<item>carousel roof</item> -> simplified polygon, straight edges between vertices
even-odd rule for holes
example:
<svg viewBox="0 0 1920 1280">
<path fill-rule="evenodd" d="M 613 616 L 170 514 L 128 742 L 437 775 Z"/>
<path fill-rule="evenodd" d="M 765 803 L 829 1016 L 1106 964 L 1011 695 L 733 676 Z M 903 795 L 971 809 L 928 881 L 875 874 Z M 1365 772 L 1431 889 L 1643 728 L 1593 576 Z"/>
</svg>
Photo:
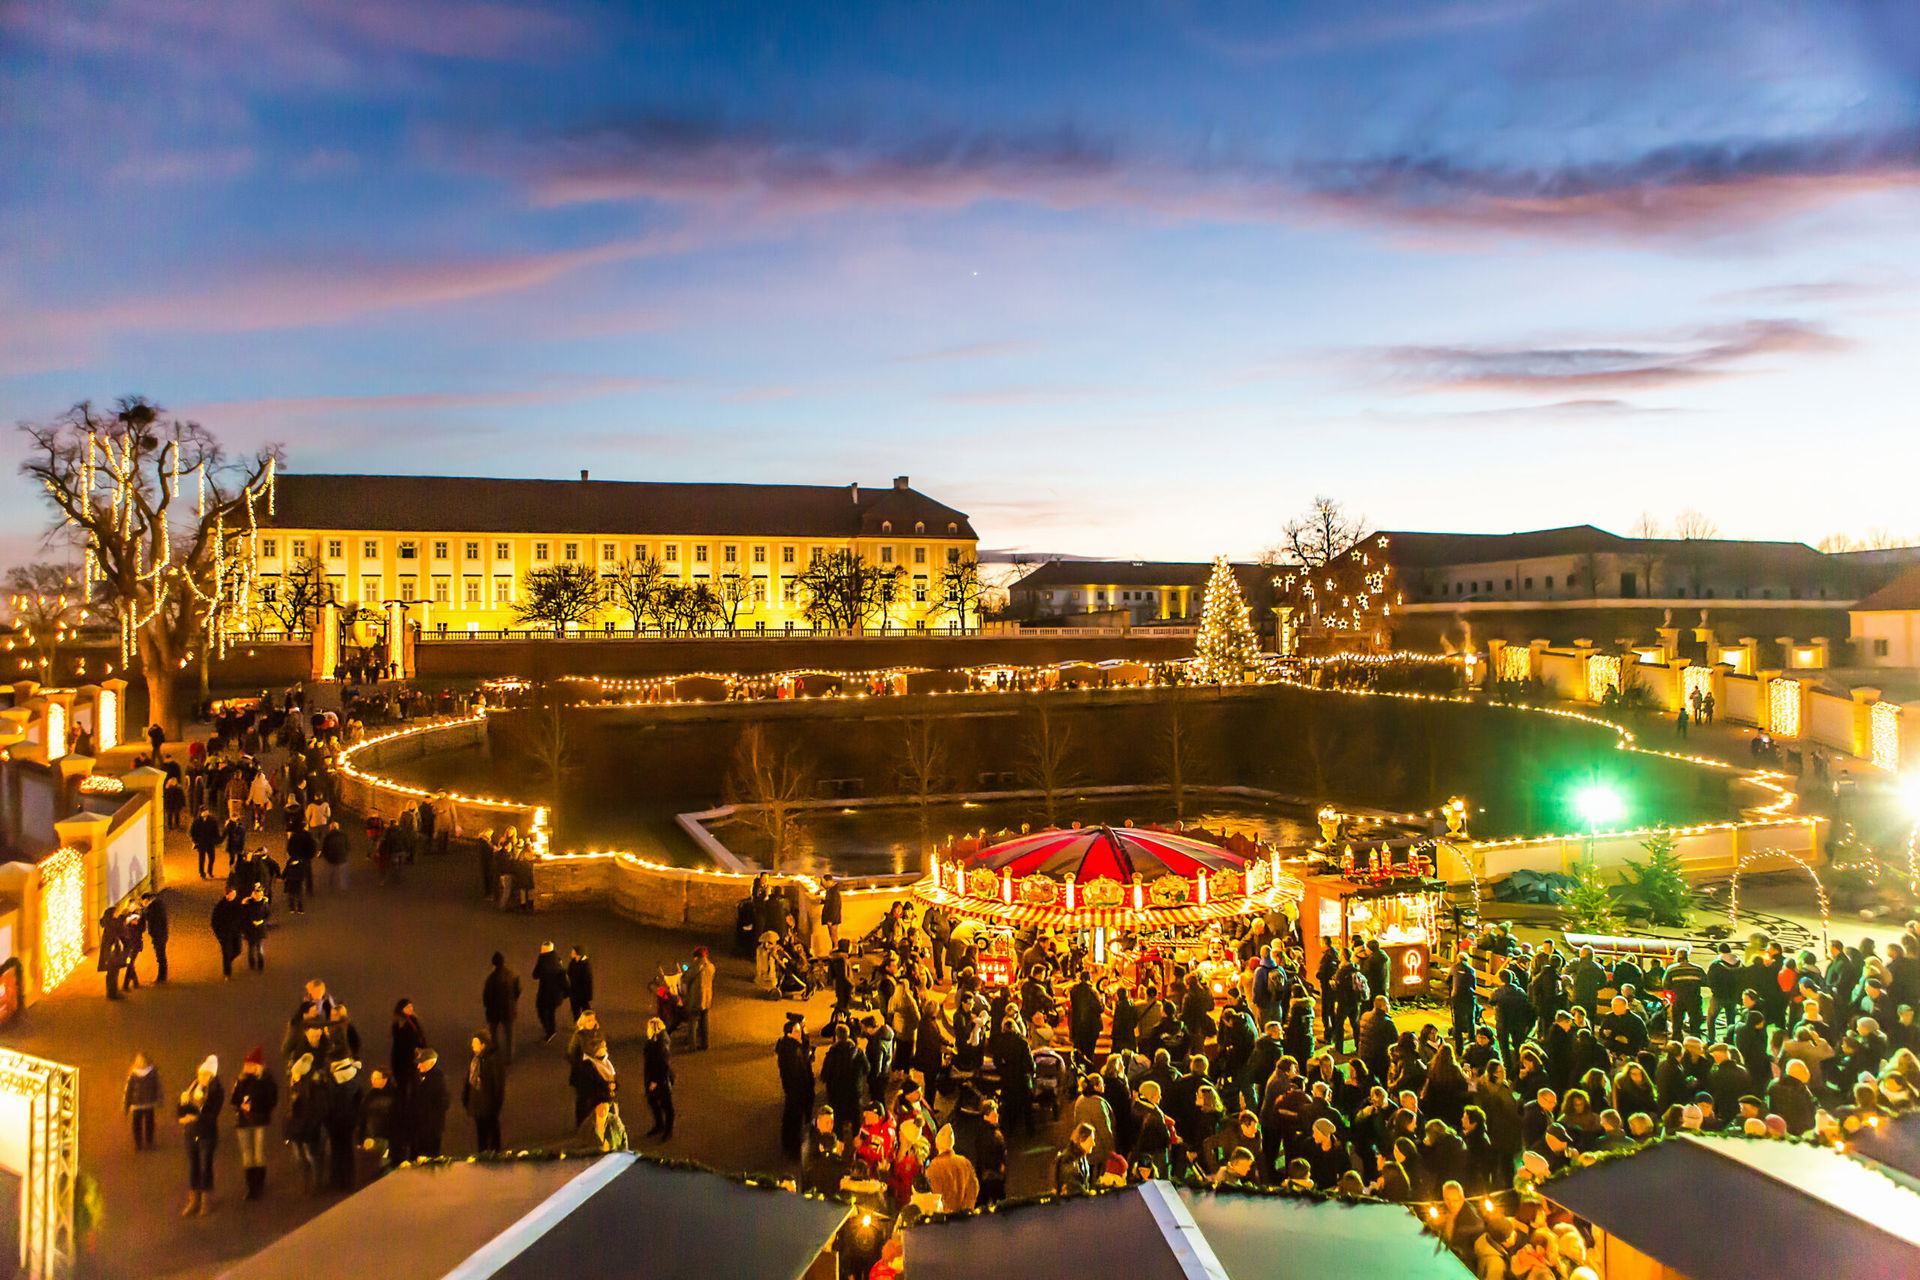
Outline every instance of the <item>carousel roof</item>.
<svg viewBox="0 0 1920 1280">
<path fill-rule="evenodd" d="M 1145 881 L 1172 874 L 1188 879 L 1217 871 L 1243 869 L 1249 859 L 1228 849 L 1168 832 L 1141 828 L 1096 826 L 1076 829 L 1055 829 L 1025 835 L 987 847 L 965 858 L 966 865 L 1023 876 L 1037 874 L 1084 883 L 1101 878 L 1127 882 L 1136 874 Z"/>
</svg>

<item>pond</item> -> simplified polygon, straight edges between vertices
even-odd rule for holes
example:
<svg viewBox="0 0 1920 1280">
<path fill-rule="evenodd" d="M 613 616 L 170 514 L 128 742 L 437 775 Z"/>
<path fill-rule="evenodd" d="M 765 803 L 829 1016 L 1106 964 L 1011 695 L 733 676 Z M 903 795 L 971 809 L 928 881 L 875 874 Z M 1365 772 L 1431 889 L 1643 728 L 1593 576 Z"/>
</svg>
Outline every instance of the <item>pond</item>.
<svg viewBox="0 0 1920 1280">
<path fill-rule="evenodd" d="M 915 806 L 871 806 L 808 811 L 801 819 L 797 845 L 783 870 L 868 875 L 899 874 L 921 870 L 919 813 Z M 1318 837 L 1311 814 L 1294 806 L 1268 806 L 1252 800 L 1208 796 L 1189 799 L 1187 823 L 1261 839 L 1279 845 L 1305 844 Z M 1023 822 L 1041 828 L 1045 819 L 1034 799 L 929 805 L 928 828 L 935 844 L 950 836 L 981 830 L 1017 829 Z M 1090 798 L 1061 806 L 1061 825 L 1076 821 L 1084 825 L 1173 823 L 1172 806 L 1164 794 Z M 769 846 L 761 831 L 736 818 L 708 824 L 714 835 L 744 860 L 765 866 Z"/>
</svg>

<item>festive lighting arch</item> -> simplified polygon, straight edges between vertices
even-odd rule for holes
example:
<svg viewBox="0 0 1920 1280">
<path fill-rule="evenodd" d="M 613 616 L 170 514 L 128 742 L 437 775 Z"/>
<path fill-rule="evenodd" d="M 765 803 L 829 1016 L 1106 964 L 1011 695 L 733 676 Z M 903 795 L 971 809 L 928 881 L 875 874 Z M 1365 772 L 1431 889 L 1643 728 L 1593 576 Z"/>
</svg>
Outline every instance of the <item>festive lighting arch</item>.
<svg viewBox="0 0 1920 1280">
<path fill-rule="evenodd" d="M 1821 949 L 1824 954 L 1829 944 L 1831 915 L 1829 896 L 1814 866 L 1800 855 L 1785 850 L 1774 849 L 1755 851 L 1740 858 L 1736 863 L 1729 883 L 1728 926 L 1730 932 L 1738 928 L 1739 887 L 1742 871 L 1751 862 L 1766 857 L 1783 857 L 1806 871 L 1814 886 L 1820 913 L 1822 938 Z"/>
</svg>

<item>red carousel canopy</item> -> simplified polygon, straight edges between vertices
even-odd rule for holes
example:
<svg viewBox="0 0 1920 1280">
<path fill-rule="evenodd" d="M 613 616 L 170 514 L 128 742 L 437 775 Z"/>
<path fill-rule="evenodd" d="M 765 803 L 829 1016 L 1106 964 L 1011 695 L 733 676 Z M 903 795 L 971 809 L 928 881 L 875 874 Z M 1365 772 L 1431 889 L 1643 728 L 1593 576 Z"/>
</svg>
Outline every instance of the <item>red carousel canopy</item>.
<svg viewBox="0 0 1920 1280">
<path fill-rule="evenodd" d="M 1078 927 L 1191 924 L 1262 911 L 1302 897 L 1305 888 L 1297 877 L 1283 870 L 1279 852 L 1233 837 L 1233 848 L 1160 829 L 1094 827 L 1048 830 L 1015 837 L 981 848 L 968 838 L 934 855 L 930 876 L 915 887 L 918 897 L 969 916 L 1012 924 L 1042 923 Z"/>
<path fill-rule="evenodd" d="M 983 849 L 965 859 L 967 868 L 981 867 L 1019 877 L 1039 874 L 1083 884 L 1096 879 L 1111 879 L 1126 883 L 1133 879 L 1152 880 L 1169 874 L 1191 879 L 1223 870 L 1243 870 L 1249 858 L 1222 847 L 1164 831 L 1102 826 L 1067 830 L 1050 830 L 1022 836 Z"/>
</svg>

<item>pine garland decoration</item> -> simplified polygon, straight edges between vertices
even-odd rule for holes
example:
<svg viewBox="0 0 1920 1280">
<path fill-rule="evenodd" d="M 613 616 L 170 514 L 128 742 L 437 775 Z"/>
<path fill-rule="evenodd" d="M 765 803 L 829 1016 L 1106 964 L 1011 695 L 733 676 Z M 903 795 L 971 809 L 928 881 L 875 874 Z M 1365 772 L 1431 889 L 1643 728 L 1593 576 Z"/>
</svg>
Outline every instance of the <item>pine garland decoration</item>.
<svg viewBox="0 0 1920 1280">
<path fill-rule="evenodd" d="M 1259 644 L 1248 607 L 1226 557 L 1216 557 L 1206 590 L 1191 671 L 1192 682 L 1206 684 L 1248 684 L 1262 665 Z"/>
</svg>

